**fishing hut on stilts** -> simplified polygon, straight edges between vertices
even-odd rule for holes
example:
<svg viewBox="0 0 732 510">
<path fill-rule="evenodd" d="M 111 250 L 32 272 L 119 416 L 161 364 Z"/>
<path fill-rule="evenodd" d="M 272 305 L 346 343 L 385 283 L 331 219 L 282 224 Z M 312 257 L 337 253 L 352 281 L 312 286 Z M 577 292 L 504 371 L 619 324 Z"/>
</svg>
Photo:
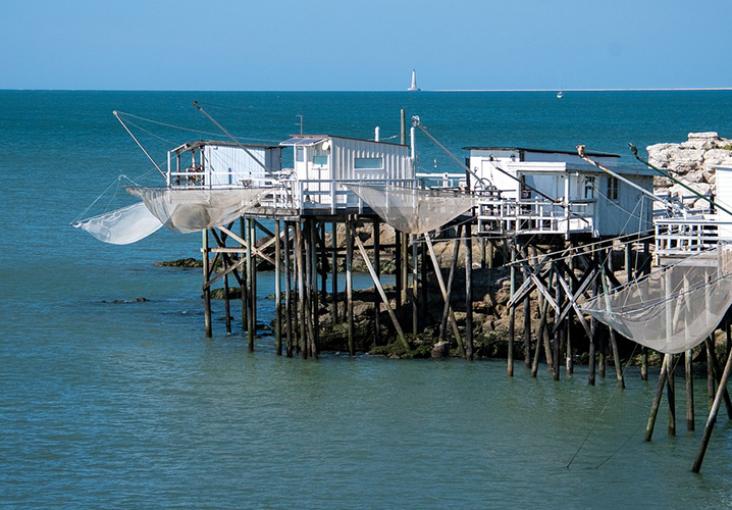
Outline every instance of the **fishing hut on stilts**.
<svg viewBox="0 0 732 510">
<path fill-rule="evenodd" d="M 456 156 L 415 116 L 408 128 L 405 111 L 401 110 L 399 143 L 382 141 L 377 127 L 372 140 L 327 134 L 297 134 L 277 144 L 243 144 L 199 104 L 193 106 L 227 137 L 227 141 L 201 140 L 170 149 L 165 170 L 159 166 L 116 111 L 118 120 L 164 179 L 164 187 L 127 186 L 127 191 L 139 201 L 124 208 L 80 220 L 73 224 L 105 242 L 122 245 L 138 241 L 164 227 L 183 233 L 200 232 L 205 336 L 213 336 L 213 292 L 221 293 L 226 334 L 233 332 L 237 307 L 250 352 L 255 349 L 259 326 L 258 272 L 271 270 L 274 282 L 274 349 L 277 355 L 318 358 L 326 332 L 341 331 L 349 354 L 394 342 L 408 353 L 427 325 L 437 329 L 436 349 L 474 358 L 473 270 L 493 268 L 500 259 L 508 273 L 507 373 L 512 377 L 517 355 L 536 378 L 542 356 L 553 378 L 572 374 L 579 352 L 587 352 L 588 383 L 605 376 L 610 358 L 619 387 L 625 386 L 622 358 L 630 340 L 640 345 L 641 379 L 648 378 L 649 350 L 665 354 L 645 436 L 650 441 L 664 390 L 669 408 L 669 433 L 676 430 L 674 373 L 679 354 L 684 354 L 687 427 L 694 428 L 692 349 L 703 343 L 707 362 L 710 412 L 694 471 L 699 471 L 721 401 L 732 419 L 732 403 L 725 387 L 732 367 L 732 344 L 728 314 L 732 298 L 732 254 L 725 243 L 732 239 L 732 212 L 723 206 L 722 190 L 732 198 L 732 168 L 719 170 L 720 199 L 698 196 L 710 204 L 702 213 L 674 200 L 653 195 L 653 176 L 668 174 L 643 162 L 646 167 L 624 168 L 615 154 L 587 152 L 581 145 L 576 152 L 511 147 L 469 146 L 465 160 Z M 446 153 L 460 170 L 454 173 L 418 172 L 415 142 L 418 131 Z M 367 335 L 356 326 L 354 267 L 359 258 L 373 285 L 373 292 L 358 292 L 370 305 Z M 727 335 L 726 363 L 721 367 L 712 337 L 721 323 Z M 435 245 L 449 242 L 451 259 L 444 275 Z M 385 287 L 381 270 L 386 257 L 393 260 L 394 284 Z M 426 311 L 437 300 L 442 310 L 436 317 Z M 286 150 L 293 161 L 290 169 L 281 164 Z M 457 278 L 462 250 L 464 278 Z M 464 280 L 464 289 L 455 288 L 458 279 Z"/>
</svg>

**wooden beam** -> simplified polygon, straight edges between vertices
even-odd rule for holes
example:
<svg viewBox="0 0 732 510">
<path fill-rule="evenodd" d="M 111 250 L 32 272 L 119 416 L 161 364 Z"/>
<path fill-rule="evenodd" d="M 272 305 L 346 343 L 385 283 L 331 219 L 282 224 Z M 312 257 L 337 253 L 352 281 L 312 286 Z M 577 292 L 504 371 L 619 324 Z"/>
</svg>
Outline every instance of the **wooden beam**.
<svg viewBox="0 0 732 510">
<path fill-rule="evenodd" d="M 425 232 L 424 237 L 430 258 L 433 265 L 439 289 L 443 300 L 444 306 L 448 311 L 450 324 L 458 345 L 463 345 L 463 343 L 455 317 L 451 306 L 450 305 L 450 294 L 448 291 L 444 282 L 443 276 L 436 256 L 431 238 L 429 234 Z"/>
<path fill-rule="evenodd" d="M 411 350 L 392 308 L 384 291 L 380 281 L 377 277 L 373 267 L 365 249 L 359 237 L 355 235 L 354 240 L 359 250 L 374 284 L 385 306 L 391 320 L 397 333 L 398 338 L 403 347 L 408 351 Z"/>
</svg>

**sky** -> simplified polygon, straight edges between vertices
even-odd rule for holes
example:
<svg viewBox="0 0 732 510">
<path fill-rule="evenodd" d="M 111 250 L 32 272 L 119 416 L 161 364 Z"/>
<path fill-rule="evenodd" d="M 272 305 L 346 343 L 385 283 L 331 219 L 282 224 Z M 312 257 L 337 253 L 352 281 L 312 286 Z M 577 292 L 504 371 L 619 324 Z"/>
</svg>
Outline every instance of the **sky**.
<svg viewBox="0 0 732 510">
<path fill-rule="evenodd" d="M 0 37 L 0 89 L 200 90 L 405 90 L 412 67 L 417 69 L 419 85 L 426 90 L 486 90 L 700 88 L 732 86 L 732 32 L 729 28 L 732 0 L 706 0 L 702 2 L 675 0 L 481 0 L 357 0 L 243 0 L 173 1 L 151 0 L 100 1 L 0 0 L 3 21 Z"/>
</svg>

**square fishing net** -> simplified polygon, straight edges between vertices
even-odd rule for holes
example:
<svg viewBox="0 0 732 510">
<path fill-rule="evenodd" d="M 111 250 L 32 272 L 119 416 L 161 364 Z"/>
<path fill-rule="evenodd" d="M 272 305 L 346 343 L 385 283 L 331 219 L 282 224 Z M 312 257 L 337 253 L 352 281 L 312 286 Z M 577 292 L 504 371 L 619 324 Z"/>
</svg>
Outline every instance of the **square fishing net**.
<svg viewBox="0 0 732 510">
<path fill-rule="evenodd" d="M 732 303 L 732 246 L 721 245 L 716 249 L 691 256 L 673 265 L 667 266 L 614 290 L 603 293 L 584 304 L 582 309 L 629 339 L 654 350 L 671 354 L 681 353 L 698 345 L 714 332 Z"/>
<path fill-rule="evenodd" d="M 345 185 L 375 212 L 383 221 L 401 232 L 412 234 L 421 234 L 438 229 L 469 210 L 473 207 L 474 201 L 472 195 L 464 193 L 441 190 L 428 190 L 407 188 L 390 185 Z"/>
</svg>

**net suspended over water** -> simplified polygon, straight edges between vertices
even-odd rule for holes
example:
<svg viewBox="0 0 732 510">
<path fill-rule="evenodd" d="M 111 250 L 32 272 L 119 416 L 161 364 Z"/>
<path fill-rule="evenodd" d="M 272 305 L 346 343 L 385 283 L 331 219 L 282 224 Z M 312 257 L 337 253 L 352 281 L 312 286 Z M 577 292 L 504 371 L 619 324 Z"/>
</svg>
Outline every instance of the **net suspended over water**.
<svg viewBox="0 0 732 510">
<path fill-rule="evenodd" d="M 188 233 L 230 223 L 240 217 L 246 209 L 254 205 L 262 195 L 263 190 L 258 188 L 216 189 L 206 190 L 132 187 L 127 190 L 132 194 L 141 198 L 147 208 L 162 224 L 171 229 L 183 233 Z"/>
<path fill-rule="evenodd" d="M 423 234 L 437 229 L 448 223 L 473 207 L 473 196 L 464 193 L 433 190 L 412 189 L 388 185 L 351 185 L 347 187 L 360 198 L 385 222 L 401 232 L 413 234 Z"/>
<path fill-rule="evenodd" d="M 72 225 L 87 232 L 100 241 L 111 244 L 122 245 L 131 244 L 147 237 L 155 232 L 163 226 L 159 219 L 149 211 L 143 202 L 139 202 L 133 205 L 74 222 Z"/>
<path fill-rule="evenodd" d="M 629 339 L 649 348 L 665 353 L 676 354 L 692 348 L 704 341 L 717 327 L 732 304 L 732 247 L 721 246 L 713 250 L 692 256 L 678 263 L 659 270 L 615 290 L 601 294 L 585 304 L 582 309 Z"/>
</svg>

